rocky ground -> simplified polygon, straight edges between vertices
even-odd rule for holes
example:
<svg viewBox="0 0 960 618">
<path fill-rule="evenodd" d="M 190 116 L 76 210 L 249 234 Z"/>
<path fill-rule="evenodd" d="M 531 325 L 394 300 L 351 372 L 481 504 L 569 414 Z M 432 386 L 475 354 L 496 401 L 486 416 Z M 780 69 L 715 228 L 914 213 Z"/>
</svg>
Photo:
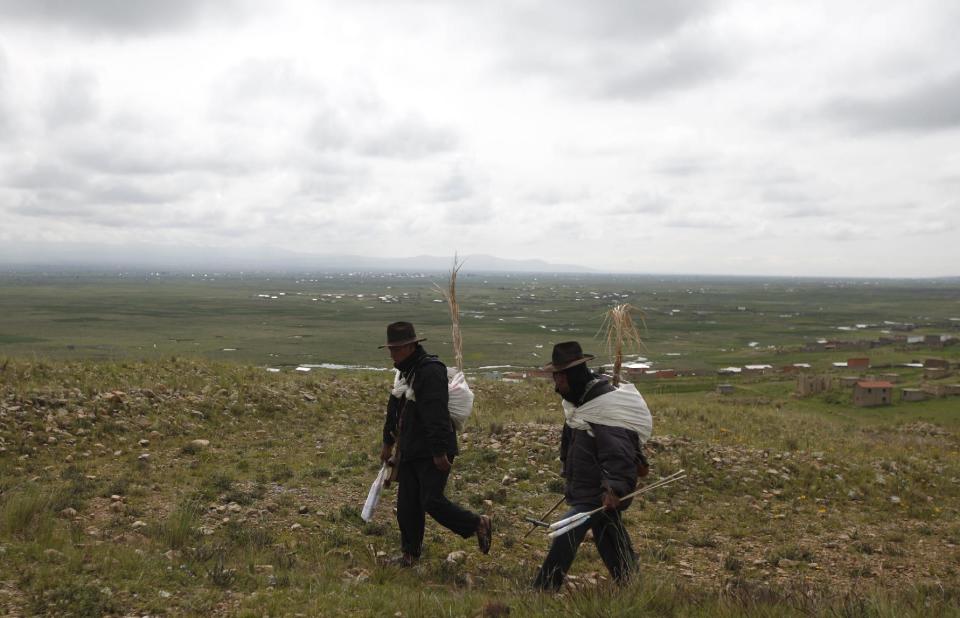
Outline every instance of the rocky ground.
<svg viewBox="0 0 960 618">
<path fill-rule="evenodd" d="M 374 475 L 385 391 L 383 376 L 267 374 L 259 370 L 175 360 L 151 365 L 8 363 L 0 374 L 0 613 L 84 615 L 239 614 L 317 614 L 333 607 L 348 613 L 427 615 L 439 605 L 454 615 L 497 612 L 498 602 L 520 614 L 552 611 L 589 601 L 611 588 L 595 550 L 585 543 L 559 601 L 543 601 L 525 591 L 549 544 L 539 529 L 527 537 L 524 516 L 540 517 L 557 499 L 559 426 L 549 389 L 535 385 L 478 383 L 478 416 L 464 432 L 448 495 L 495 518 L 496 533 L 492 555 L 480 556 L 472 539 L 461 540 L 429 522 L 425 559 L 413 570 L 388 564 L 398 550 L 390 489 L 371 524 L 360 521 L 359 510 Z M 939 610 L 954 607 L 958 594 L 960 463 L 957 429 L 919 420 L 897 426 L 859 426 L 793 414 L 778 401 L 749 406 L 694 395 L 651 400 L 657 427 L 649 447 L 653 480 L 684 468 L 688 478 L 636 500 L 626 518 L 644 569 L 639 599 L 665 585 L 677 598 L 742 600 L 744 611 L 756 603 L 782 603 L 798 612 L 880 590 L 907 590 Z M 413 593 L 427 605 L 412 613 L 404 604 Z"/>
</svg>

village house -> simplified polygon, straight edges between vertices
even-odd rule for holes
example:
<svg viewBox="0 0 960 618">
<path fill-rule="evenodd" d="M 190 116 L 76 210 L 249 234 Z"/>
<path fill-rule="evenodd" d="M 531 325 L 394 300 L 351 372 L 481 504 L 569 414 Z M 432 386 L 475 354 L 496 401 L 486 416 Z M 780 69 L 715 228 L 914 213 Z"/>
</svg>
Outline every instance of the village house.
<svg viewBox="0 0 960 618">
<path fill-rule="evenodd" d="M 870 362 L 869 358 L 863 357 L 857 358 L 848 358 L 846 366 L 851 369 L 870 369 Z"/>
<path fill-rule="evenodd" d="M 858 381 L 854 387 L 853 400 L 855 406 L 862 407 L 888 405 L 892 403 L 892 396 L 893 384 L 885 381 Z"/>
<path fill-rule="evenodd" d="M 923 371 L 923 378 L 930 380 L 939 380 L 947 377 L 951 374 L 947 368 L 937 367 L 925 367 Z"/>
<path fill-rule="evenodd" d="M 814 375 L 802 373 L 797 375 L 797 395 L 800 397 L 814 396 L 831 389 L 832 385 L 832 377 L 828 375 Z"/>
<path fill-rule="evenodd" d="M 734 388 L 732 384 L 718 384 L 717 389 L 718 394 L 726 395 L 733 394 Z"/>
<path fill-rule="evenodd" d="M 901 401 L 920 401 L 928 399 L 928 394 L 923 389 L 913 388 L 904 388 L 901 392 Z"/>
</svg>

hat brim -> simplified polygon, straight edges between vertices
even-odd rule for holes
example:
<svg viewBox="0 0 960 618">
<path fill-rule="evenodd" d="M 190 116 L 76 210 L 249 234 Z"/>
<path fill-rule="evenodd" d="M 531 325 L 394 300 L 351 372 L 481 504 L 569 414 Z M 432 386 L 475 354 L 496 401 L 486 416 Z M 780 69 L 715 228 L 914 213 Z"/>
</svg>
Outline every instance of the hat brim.
<svg viewBox="0 0 960 618">
<path fill-rule="evenodd" d="M 411 344 L 416 343 L 427 340 L 427 338 L 414 338 L 412 339 L 395 342 L 389 342 L 385 344 L 378 346 L 378 349 L 400 347 Z"/>
<path fill-rule="evenodd" d="M 558 372 L 582 364 L 595 359 L 595 356 L 590 354 L 584 354 L 582 358 L 571 361 L 571 362 L 555 366 L 553 363 L 547 365 L 543 367 L 543 371 Z"/>
</svg>

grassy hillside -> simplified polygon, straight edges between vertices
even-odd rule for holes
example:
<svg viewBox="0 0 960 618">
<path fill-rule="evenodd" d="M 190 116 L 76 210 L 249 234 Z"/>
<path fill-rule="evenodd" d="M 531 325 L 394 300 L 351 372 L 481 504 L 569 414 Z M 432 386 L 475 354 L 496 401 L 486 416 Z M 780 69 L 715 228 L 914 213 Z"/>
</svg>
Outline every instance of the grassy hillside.
<svg viewBox="0 0 960 618">
<path fill-rule="evenodd" d="M 373 523 L 362 523 L 358 511 L 375 472 L 387 375 L 325 372 L 269 374 L 260 369 L 201 361 L 170 359 L 143 363 L 0 361 L 0 615 L 314 615 L 487 616 L 784 615 L 832 614 L 845 616 L 960 615 L 960 517 L 960 415 L 940 401 L 920 402 L 889 419 L 881 412 L 836 414 L 830 407 L 789 397 L 789 385 L 772 383 L 725 398 L 701 392 L 649 394 L 655 418 L 651 480 L 685 467 L 691 478 L 634 504 L 626 518 L 642 562 L 643 576 L 624 591 L 612 587 L 593 547 L 585 543 L 561 596 L 538 595 L 526 589 L 548 546 L 540 531 L 525 539 L 524 515 L 540 515 L 555 501 L 561 484 L 556 459 L 560 413 L 548 384 L 476 382 L 478 408 L 466 432 L 447 494 L 495 517 L 495 543 L 489 556 L 429 521 L 424 559 L 418 568 L 402 570 L 386 562 L 399 548 L 389 489 Z M 466 556 L 447 560 L 458 549 Z"/>
</svg>

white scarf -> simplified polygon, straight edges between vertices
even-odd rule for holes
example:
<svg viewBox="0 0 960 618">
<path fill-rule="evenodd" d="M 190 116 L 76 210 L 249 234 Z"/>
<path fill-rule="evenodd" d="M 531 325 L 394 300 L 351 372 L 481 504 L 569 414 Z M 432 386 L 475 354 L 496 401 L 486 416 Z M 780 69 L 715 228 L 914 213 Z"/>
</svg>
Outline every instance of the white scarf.
<svg viewBox="0 0 960 618">
<path fill-rule="evenodd" d="M 579 406 L 564 399 L 562 403 L 567 425 L 573 429 L 584 430 L 593 435 L 590 423 L 615 427 L 620 427 L 636 431 L 642 444 L 648 440 L 652 432 L 652 416 L 644 399 L 635 386 L 629 383 L 623 383 L 615 390 L 601 395 Z"/>
<path fill-rule="evenodd" d="M 413 388 L 413 381 L 408 385 L 406 381 L 402 376 L 400 370 L 395 370 L 395 379 L 394 384 L 391 390 L 392 395 L 398 398 L 405 396 L 408 401 L 415 401 L 415 396 Z"/>
</svg>

